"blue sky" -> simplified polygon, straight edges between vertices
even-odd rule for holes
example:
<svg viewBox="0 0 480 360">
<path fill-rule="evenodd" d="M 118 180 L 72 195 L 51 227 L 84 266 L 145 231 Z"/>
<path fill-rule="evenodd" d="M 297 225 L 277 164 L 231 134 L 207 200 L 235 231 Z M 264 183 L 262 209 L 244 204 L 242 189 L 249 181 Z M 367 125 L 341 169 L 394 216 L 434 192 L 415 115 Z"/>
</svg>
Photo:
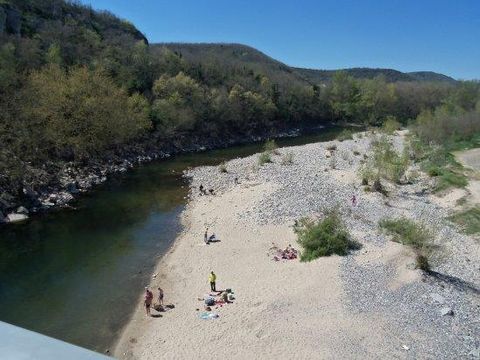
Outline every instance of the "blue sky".
<svg viewBox="0 0 480 360">
<path fill-rule="evenodd" d="M 303 1 L 265 0 L 250 1 L 232 0 L 169 0 L 81 0 L 97 9 L 106 9 L 134 23 L 148 38 L 150 42 L 232 42 L 250 45 L 276 59 L 293 66 L 326 69 L 334 69 L 350 67 L 379 67 L 392 68 L 404 71 L 431 70 L 462 79 L 480 79 L 480 0 L 307 0 Z"/>
</svg>

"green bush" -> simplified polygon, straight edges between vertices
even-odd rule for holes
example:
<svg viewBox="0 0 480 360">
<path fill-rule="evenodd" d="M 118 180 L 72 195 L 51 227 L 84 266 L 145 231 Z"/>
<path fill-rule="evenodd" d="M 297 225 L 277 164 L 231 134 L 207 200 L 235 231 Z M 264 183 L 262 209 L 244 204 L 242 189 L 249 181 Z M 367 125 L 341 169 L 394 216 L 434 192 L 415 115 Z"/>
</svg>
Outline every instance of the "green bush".
<svg viewBox="0 0 480 360">
<path fill-rule="evenodd" d="M 364 165 L 359 170 L 360 178 L 369 181 L 375 181 L 384 178 L 394 182 L 399 183 L 404 175 L 409 165 L 409 160 L 408 155 L 405 151 L 403 154 L 398 154 L 395 150 L 391 142 L 384 136 L 372 142 L 372 155 Z"/>
<path fill-rule="evenodd" d="M 348 140 L 352 140 L 353 138 L 353 133 L 352 131 L 348 129 L 344 129 L 337 137 L 337 140 L 342 141 Z"/>
<path fill-rule="evenodd" d="M 417 268 L 427 271 L 430 269 L 428 261 L 430 255 L 433 249 L 433 241 L 434 237 L 432 232 L 422 223 L 417 223 L 409 219 L 402 217 L 403 218 L 391 219 L 382 219 L 379 223 L 380 228 L 385 230 L 387 234 L 391 235 L 393 241 L 412 247 L 416 254 Z"/>
<path fill-rule="evenodd" d="M 395 116 L 387 116 L 386 120 L 385 121 L 382 126 L 381 130 L 385 133 L 391 135 L 397 130 L 401 129 L 401 125 L 397 120 Z"/>
<path fill-rule="evenodd" d="M 448 218 L 452 221 L 460 225 L 463 229 L 465 233 L 469 234 L 473 234 L 480 233 L 480 207 L 478 206 L 472 208 L 458 213 Z"/>
<path fill-rule="evenodd" d="M 225 161 L 223 162 L 219 165 L 219 169 L 220 173 L 226 173 L 228 172 L 226 163 Z"/>
<path fill-rule="evenodd" d="M 282 157 L 281 164 L 284 165 L 288 165 L 293 164 L 293 160 L 294 156 L 292 152 L 287 152 L 289 153 L 285 153 Z"/>
<path fill-rule="evenodd" d="M 275 140 L 271 139 L 273 140 L 267 140 L 264 145 L 264 151 L 278 155 L 279 154 L 278 150 L 278 146 L 275 141 Z"/>
<path fill-rule="evenodd" d="M 311 261 L 319 257 L 328 256 L 335 254 L 345 256 L 352 250 L 360 249 L 360 244 L 353 240 L 344 225 L 337 211 L 331 211 L 326 214 L 325 218 L 317 222 L 306 219 L 300 220 L 300 224 L 294 228 L 298 238 L 298 242 L 303 248 L 301 255 L 301 261 Z"/>
<path fill-rule="evenodd" d="M 266 151 L 259 155 L 258 160 L 259 165 L 263 165 L 267 163 L 271 163 L 272 162 L 270 153 Z"/>
</svg>

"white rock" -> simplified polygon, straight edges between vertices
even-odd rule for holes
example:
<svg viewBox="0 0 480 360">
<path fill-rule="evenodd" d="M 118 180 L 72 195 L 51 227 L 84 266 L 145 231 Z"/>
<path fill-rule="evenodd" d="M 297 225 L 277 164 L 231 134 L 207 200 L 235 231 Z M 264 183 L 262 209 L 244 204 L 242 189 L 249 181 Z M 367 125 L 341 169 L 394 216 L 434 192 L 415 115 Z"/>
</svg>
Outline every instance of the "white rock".
<svg viewBox="0 0 480 360">
<path fill-rule="evenodd" d="M 444 297 L 440 295 L 435 293 L 431 293 L 430 296 L 434 302 L 441 304 L 444 304 L 445 302 L 445 301 Z"/>
<path fill-rule="evenodd" d="M 453 316 L 454 314 L 453 310 L 449 307 L 443 307 L 440 311 L 442 316 Z"/>
<path fill-rule="evenodd" d="M 28 217 L 28 216 L 24 214 L 15 213 L 11 213 L 7 215 L 7 221 L 12 223 L 17 222 L 23 221 L 29 218 Z"/>
<path fill-rule="evenodd" d="M 18 208 L 16 212 L 19 214 L 21 214 L 28 215 L 29 211 L 25 207 L 22 206 L 18 207 Z"/>
</svg>

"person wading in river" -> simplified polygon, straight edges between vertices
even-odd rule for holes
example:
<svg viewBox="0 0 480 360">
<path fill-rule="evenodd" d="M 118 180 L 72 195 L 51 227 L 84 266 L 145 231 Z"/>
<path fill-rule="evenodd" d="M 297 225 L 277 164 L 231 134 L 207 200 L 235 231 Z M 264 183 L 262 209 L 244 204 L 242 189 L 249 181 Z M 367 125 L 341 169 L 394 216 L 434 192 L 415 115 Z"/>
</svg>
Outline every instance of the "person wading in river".
<svg viewBox="0 0 480 360">
<path fill-rule="evenodd" d="M 152 303 L 153 298 L 153 294 L 149 289 L 148 287 L 145 287 L 145 298 L 144 303 L 146 311 L 146 315 L 149 316 L 151 316 L 150 310 Z"/>
<path fill-rule="evenodd" d="M 209 281 L 211 288 L 211 290 L 215 292 L 216 290 L 216 275 L 212 270 L 211 273 L 209 275 Z"/>
</svg>

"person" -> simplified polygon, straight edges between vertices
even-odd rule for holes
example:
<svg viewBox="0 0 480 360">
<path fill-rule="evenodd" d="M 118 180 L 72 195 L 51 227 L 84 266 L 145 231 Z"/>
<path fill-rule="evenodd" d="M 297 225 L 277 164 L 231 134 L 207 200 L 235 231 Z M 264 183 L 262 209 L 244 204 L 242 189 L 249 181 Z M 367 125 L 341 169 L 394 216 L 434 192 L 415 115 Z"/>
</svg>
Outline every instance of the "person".
<svg viewBox="0 0 480 360">
<path fill-rule="evenodd" d="M 211 289 L 211 290 L 215 292 L 216 290 L 216 275 L 212 270 L 211 273 L 209 275 L 209 281 Z"/>
<path fill-rule="evenodd" d="M 163 306 L 164 293 L 162 289 L 162 288 L 159 287 L 158 289 L 159 293 L 158 297 L 159 305 Z"/>
<path fill-rule="evenodd" d="M 209 244 L 208 231 L 208 227 L 207 227 L 204 234 L 204 241 L 207 245 Z"/>
<path fill-rule="evenodd" d="M 145 287 L 146 292 L 145 293 L 145 300 L 144 302 L 146 310 L 146 315 L 151 317 L 150 310 L 152 303 L 153 298 L 153 294 L 149 289 L 148 287 Z"/>
<path fill-rule="evenodd" d="M 356 195 L 354 194 L 353 194 L 351 199 L 352 205 L 353 206 L 355 207 L 357 203 Z"/>
</svg>

